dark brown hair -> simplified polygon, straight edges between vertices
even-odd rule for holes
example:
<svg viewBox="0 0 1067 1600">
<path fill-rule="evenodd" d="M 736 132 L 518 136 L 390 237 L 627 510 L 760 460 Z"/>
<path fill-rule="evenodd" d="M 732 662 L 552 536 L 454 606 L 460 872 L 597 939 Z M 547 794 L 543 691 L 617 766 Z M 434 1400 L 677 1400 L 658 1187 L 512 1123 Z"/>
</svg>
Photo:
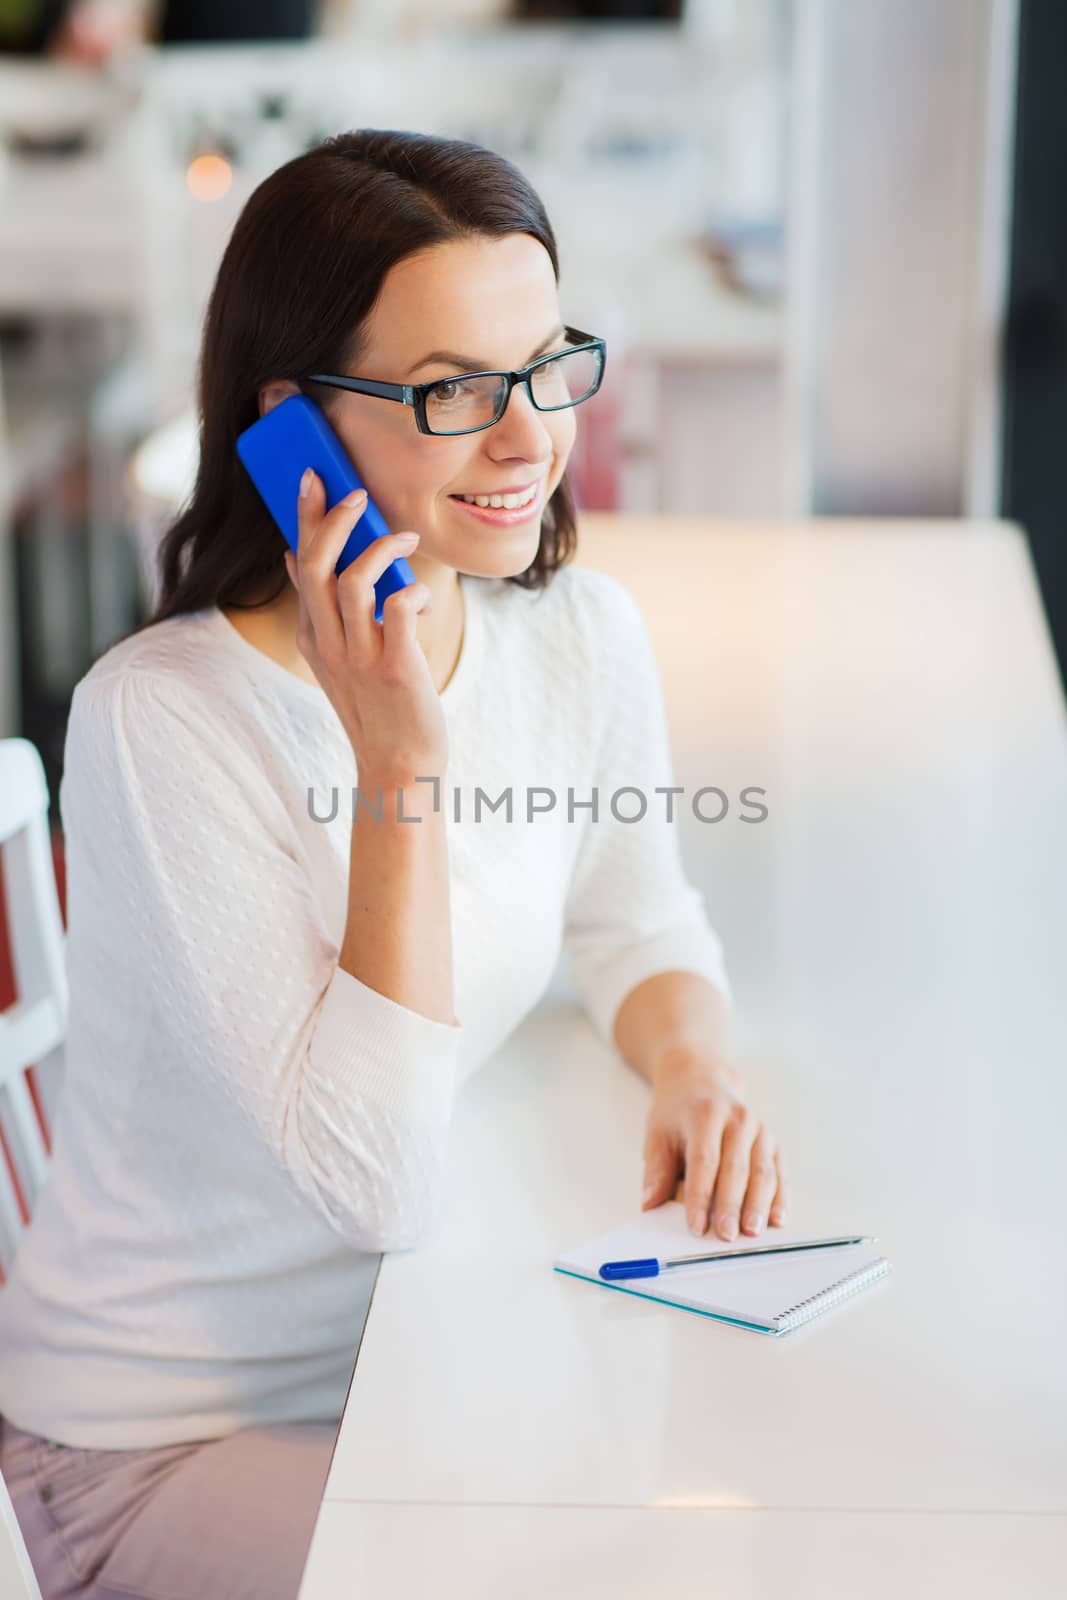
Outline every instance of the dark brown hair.
<svg viewBox="0 0 1067 1600">
<path fill-rule="evenodd" d="M 300 380 L 310 372 L 353 370 L 364 344 L 362 325 L 375 303 L 387 271 L 410 254 L 453 239 L 527 232 L 544 245 L 559 283 L 558 247 L 544 207 L 530 183 L 509 160 L 475 143 L 403 131 L 366 129 L 337 134 L 275 170 L 245 203 L 223 255 L 206 312 L 199 362 L 200 462 L 192 498 L 161 540 L 159 555 L 160 596 L 150 616 L 134 632 L 169 617 L 214 604 L 233 607 L 268 603 L 287 585 L 283 539 L 236 454 L 236 438 L 259 416 L 258 390 L 270 380 L 289 377 L 327 409 L 335 392 Z M 575 552 L 575 505 L 565 474 L 546 507 L 538 552 L 527 570 L 507 580 L 526 588 L 543 588 Z"/>
</svg>

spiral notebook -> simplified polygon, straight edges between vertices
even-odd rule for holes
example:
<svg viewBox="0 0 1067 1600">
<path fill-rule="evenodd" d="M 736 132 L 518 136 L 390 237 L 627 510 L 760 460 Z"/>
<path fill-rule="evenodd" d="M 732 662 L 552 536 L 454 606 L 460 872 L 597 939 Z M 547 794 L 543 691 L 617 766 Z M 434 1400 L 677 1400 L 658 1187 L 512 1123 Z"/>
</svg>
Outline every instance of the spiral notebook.
<svg viewBox="0 0 1067 1600">
<path fill-rule="evenodd" d="M 654 1277 L 610 1284 L 598 1276 L 600 1265 L 608 1261 L 647 1257 L 665 1258 L 776 1243 L 785 1244 L 823 1235 L 766 1227 L 758 1237 L 740 1235 L 728 1244 L 710 1232 L 699 1238 L 689 1232 L 682 1203 L 673 1200 L 563 1254 L 553 1264 L 555 1271 L 594 1283 L 601 1288 L 653 1300 L 766 1334 L 781 1335 L 817 1317 L 886 1276 L 892 1264 L 871 1243 L 671 1269 Z"/>
</svg>

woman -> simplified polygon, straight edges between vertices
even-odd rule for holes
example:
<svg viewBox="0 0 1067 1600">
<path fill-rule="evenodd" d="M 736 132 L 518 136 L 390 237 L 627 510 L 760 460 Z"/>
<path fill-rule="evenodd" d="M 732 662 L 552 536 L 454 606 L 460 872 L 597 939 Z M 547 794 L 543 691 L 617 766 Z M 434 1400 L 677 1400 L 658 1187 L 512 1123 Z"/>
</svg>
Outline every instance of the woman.
<svg viewBox="0 0 1067 1600">
<path fill-rule="evenodd" d="M 565 475 L 579 404 L 599 383 L 598 342 L 562 325 L 555 240 L 539 200 L 512 164 L 475 145 L 397 132 L 363 131 L 335 137 L 276 171 L 248 201 L 224 255 L 206 319 L 201 371 L 202 451 L 195 496 L 164 541 L 162 598 L 152 619 L 96 662 L 74 693 L 60 803 L 67 836 L 71 1029 L 53 1169 L 2 1304 L 0 1459 L 48 1596 L 287 1597 L 296 1593 L 380 1251 L 415 1247 L 430 1227 L 455 1092 L 539 1000 L 563 947 L 593 1025 L 652 1085 L 644 1153 L 644 1206 L 663 1203 L 684 1171 L 689 1225 L 730 1238 L 782 1222 L 786 1195 L 774 1138 L 745 1106 L 727 1046 L 728 992 L 720 947 L 660 811 L 633 825 L 610 808 L 614 790 L 639 781 L 649 800 L 672 776 L 655 661 L 637 604 L 615 579 L 571 566 L 576 524 Z M 291 555 L 235 456 L 235 438 L 260 414 L 302 389 L 322 405 L 391 529 L 335 579 L 332 572 L 362 503 L 327 506 L 322 482 L 306 473 L 299 505 L 299 556 Z M 417 577 L 373 618 L 373 581 L 403 552 Z M 507 379 L 544 355 L 556 357 L 513 386 Z"/>
</svg>

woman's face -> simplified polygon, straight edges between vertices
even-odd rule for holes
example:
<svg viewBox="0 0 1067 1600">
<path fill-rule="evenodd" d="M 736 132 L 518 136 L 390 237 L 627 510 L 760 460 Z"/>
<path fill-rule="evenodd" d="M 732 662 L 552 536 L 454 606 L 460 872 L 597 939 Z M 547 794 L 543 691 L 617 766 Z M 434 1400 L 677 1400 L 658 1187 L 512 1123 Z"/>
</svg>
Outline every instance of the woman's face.
<svg viewBox="0 0 1067 1600">
<path fill-rule="evenodd" d="M 392 532 L 414 530 L 422 536 L 412 563 L 431 561 L 477 576 L 504 577 L 525 571 L 537 554 L 542 513 L 564 472 L 576 433 L 574 409 L 540 413 L 532 404 L 524 387 L 513 389 L 505 415 L 494 426 L 465 436 L 432 436 L 419 433 L 413 409 L 389 400 L 337 390 L 328 404 L 328 417 Z M 467 358 L 480 369 L 516 370 L 564 343 L 551 258 L 533 236 L 516 233 L 500 238 L 448 242 L 402 261 L 390 270 L 366 327 L 368 342 L 351 375 L 397 383 L 426 383 L 460 371 L 454 359 L 426 359 L 436 350 Z M 495 526 L 466 508 L 458 496 L 517 492 L 536 482 L 540 489 L 529 510 L 509 526 Z"/>
</svg>

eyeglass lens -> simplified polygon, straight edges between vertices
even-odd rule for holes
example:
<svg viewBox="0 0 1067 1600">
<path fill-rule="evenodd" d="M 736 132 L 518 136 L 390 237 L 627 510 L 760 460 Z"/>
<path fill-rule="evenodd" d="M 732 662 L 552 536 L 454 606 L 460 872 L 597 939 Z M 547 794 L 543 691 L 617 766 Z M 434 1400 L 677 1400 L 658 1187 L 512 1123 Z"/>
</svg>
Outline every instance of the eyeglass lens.
<svg viewBox="0 0 1067 1600">
<path fill-rule="evenodd" d="M 506 384 L 500 377 L 491 376 L 460 376 L 439 382 L 426 394 L 426 416 L 429 427 L 436 432 L 462 432 L 486 426 L 495 421 L 501 412 Z M 575 405 L 595 391 L 599 380 L 601 363 L 598 350 L 562 351 L 556 358 L 535 368 L 529 376 L 535 405 L 542 410 L 561 409 Z"/>
</svg>

